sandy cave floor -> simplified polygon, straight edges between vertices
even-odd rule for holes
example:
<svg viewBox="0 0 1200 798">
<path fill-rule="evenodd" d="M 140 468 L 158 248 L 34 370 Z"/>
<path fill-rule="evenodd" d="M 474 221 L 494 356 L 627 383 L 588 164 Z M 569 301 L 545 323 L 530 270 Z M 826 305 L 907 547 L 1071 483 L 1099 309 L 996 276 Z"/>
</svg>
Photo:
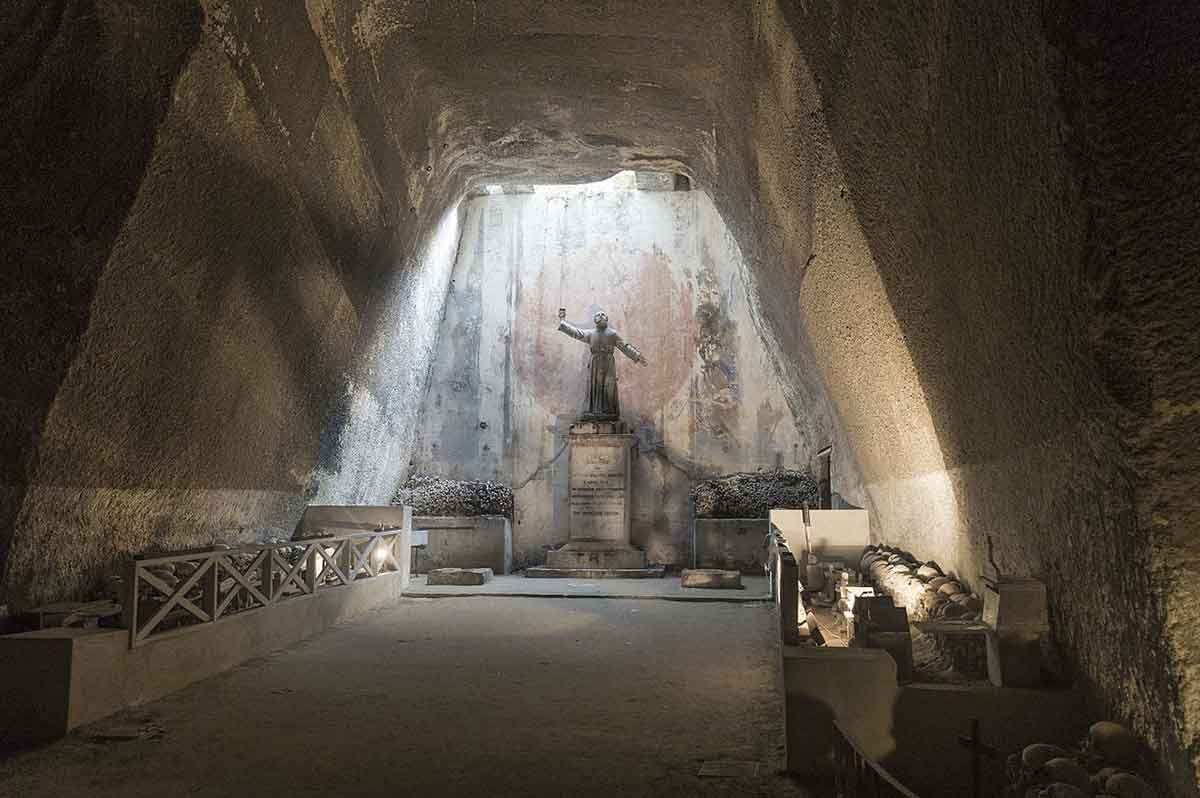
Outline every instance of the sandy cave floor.
<svg viewBox="0 0 1200 798">
<path fill-rule="evenodd" d="M 776 622 L 770 605 L 635 600 L 465 597 L 450 599 L 405 599 L 295 646 L 88 727 L 45 747 L 0 760 L 0 796 L 52 798 L 86 796 L 572 796 L 782 796 L 806 794 L 780 771 L 783 755 L 783 704 Z M 721 761 L 758 762 L 758 775 L 699 777 L 701 765 Z"/>
</svg>

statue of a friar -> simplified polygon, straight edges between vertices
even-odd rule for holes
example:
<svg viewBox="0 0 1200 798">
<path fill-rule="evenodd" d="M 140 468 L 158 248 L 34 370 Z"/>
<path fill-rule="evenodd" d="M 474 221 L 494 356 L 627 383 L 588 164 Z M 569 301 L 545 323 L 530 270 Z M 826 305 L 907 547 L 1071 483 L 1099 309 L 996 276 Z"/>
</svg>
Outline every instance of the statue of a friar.
<svg viewBox="0 0 1200 798">
<path fill-rule="evenodd" d="M 558 311 L 559 324 L 558 330 L 589 345 L 591 354 L 589 368 L 588 409 L 581 419 L 592 421 L 610 421 L 619 419 L 620 411 L 614 349 L 618 349 L 633 361 L 645 366 L 647 361 L 637 348 L 625 342 L 617 332 L 608 327 L 608 316 L 602 311 L 596 312 L 593 317 L 594 329 L 588 330 L 580 329 L 565 321 L 566 309 L 561 307 Z"/>
</svg>

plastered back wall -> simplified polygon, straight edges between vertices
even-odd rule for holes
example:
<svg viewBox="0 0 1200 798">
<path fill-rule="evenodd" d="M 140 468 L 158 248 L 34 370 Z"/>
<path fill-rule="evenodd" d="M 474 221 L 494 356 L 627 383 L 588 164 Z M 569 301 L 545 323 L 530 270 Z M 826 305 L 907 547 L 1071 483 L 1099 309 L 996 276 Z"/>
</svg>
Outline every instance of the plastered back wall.
<svg viewBox="0 0 1200 798">
<path fill-rule="evenodd" d="M 798 431 L 769 356 L 761 344 L 746 297 L 741 256 L 707 196 L 697 191 L 646 191 L 618 188 L 611 181 L 591 187 L 541 188 L 531 194 L 486 196 L 469 199 L 461 245 L 422 418 L 413 470 L 455 478 L 494 479 L 515 489 L 514 549 L 519 562 L 539 562 L 546 547 L 567 541 L 566 433 L 584 407 L 588 354 L 585 345 L 557 331 L 557 308 L 565 307 L 573 324 L 590 327 L 594 310 L 605 309 L 613 326 L 651 361 L 644 369 L 617 353 L 623 419 L 635 429 L 639 444 L 633 467 L 632 536 L 653 562 L 691 564 L 690 487 L 693 477 L 793 464 L 801 457 Z"/>
</svg>

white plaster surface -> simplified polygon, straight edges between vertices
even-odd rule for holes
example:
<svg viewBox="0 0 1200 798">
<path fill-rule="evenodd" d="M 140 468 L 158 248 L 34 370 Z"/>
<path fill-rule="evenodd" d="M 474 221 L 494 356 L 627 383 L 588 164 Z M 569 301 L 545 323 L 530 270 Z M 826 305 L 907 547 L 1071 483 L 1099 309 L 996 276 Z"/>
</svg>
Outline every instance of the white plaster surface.
<svg viewBox="0 0 1200 798">
<path fill-rule="evenodd" d="M 649 359 L 646 369 L 617 354 L 622 416 L 639 438 L 632 466 L 631 542 L 646 549 L 651 563 L 691 564 L 690 485 L 694 477 L 794 464 L 801 455 L 799 433 L 771 360 L 751 316 L 740 252 L 708 197 L 700 191 L 652 192 L 616 188 L 612 182 L 583 186 L 539 187 L 530 194 L 480 196 L 466 202 L 463 240 L 455 267 L 414 455 L 414 470 L 455 478 L 492 479 L 511 484 L 515 490 L 514 555 L 517 565 L 542 562 L 545 550 L 565 542 L 569 534 L 566 429 L 584 407 L 587 349 L 555 329 L 559 306 L 577 326 L 588 324 L 594 310 L 605 309 L 617 330 Z"/>
</svg>

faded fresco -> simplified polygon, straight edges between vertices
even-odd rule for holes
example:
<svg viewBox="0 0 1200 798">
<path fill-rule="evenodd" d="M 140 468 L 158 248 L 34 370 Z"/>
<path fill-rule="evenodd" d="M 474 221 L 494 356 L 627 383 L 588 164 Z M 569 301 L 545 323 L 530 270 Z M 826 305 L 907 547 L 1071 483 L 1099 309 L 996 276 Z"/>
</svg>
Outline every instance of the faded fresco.
<svg viewBox="0 0 1200 798">
<path fill-rule="evenodd" d="M 769 357 L 760 343 L 745 294 L 740 254 L 707 196 L 701 192 L 647 191 L 617 187 L 611 182 L 589 186 L 538 188 L 534 193 L 481 196 L 470 199 L 414 456 L 413 471 L 459 478 L 499 480 L 515 488 L 514 555 L 521 564 L 540 563 L 545 551 L 567 540 L 567 476 L 564 434 L 585 403 L 587 350 L 556 331 L 558 307 L 566 307 L 568 322 L 590 327 L 593 312 L 604 309 L 614 327 L 650 359 L 647 369 L 618 359 L 622 414 L 640 439 L 633 466 L 633 543 L 645 547 L 652 563 L 690 565 L 692 535 L 689 490 L 692 481 L 723 473 L 796 464 L 799 436 Z"/>
</svg>

